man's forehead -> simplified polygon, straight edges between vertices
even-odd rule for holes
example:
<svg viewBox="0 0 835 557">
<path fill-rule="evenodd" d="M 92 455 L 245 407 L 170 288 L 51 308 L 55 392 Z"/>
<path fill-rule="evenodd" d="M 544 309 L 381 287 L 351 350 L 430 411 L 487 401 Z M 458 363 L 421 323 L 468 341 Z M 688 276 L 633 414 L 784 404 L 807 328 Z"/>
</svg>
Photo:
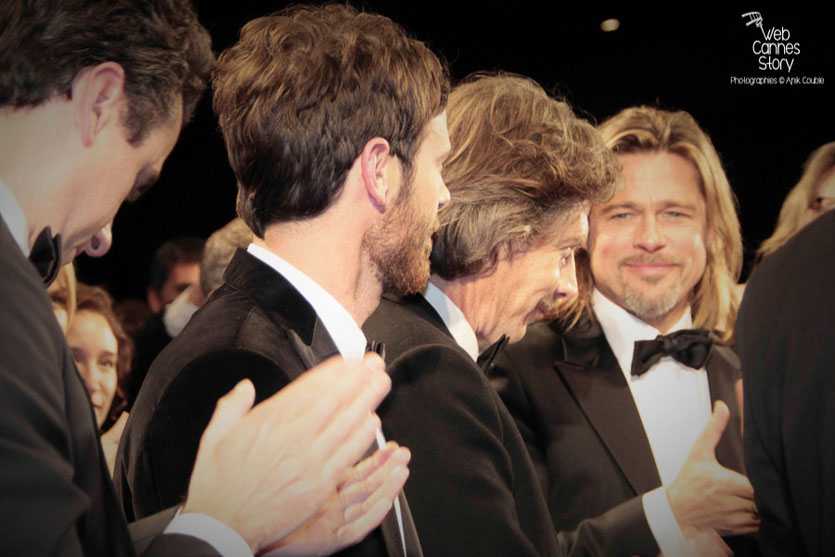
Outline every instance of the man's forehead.
<svg viewBox="0 0 835 557">
<path fill-rule="evenodd" d="M 439 150 L 448 150 L 450 147 L 450 142 L 447 123 L 447 117 L 445 110 L 428 121 L 422 132 L 422 143 L 427 143 L 431 142 L 437 144 Z"/>
<path fill-rule="evenodd" d="M 588 222 L 588 215 L 589 205 L 585 203 L 570 210 L 555 220 L 547 234 L 547 243 L 555 246 L 560 249 L 572 248 L 581 246 L 585 244 L 588 236 L 589 227 Z"/>
<path fill-rule="evenodd" d="M 704 199 L 699 171 L 693 162 L 678 153 L 663 152 L 643 152 L 618 155 L 623 168 L 623 187 L 607 202 L 599 206 L 603 208 L 627 204 L 632 200 L 648 200 L 670 204 L 691 201 L 697 198 Z"/>
</svg>

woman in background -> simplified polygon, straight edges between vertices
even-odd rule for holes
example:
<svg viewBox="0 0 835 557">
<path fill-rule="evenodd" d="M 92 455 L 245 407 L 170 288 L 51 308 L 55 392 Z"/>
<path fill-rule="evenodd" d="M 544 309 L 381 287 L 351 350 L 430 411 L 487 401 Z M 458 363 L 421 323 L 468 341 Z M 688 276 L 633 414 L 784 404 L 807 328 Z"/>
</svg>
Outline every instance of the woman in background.
<svg viewBox="0 0 835 557">
<path fill-rule="evenodd" d="M 804 165 L 804 171 L 799 181 L 787 195 L 781 208 L 774 233 L 760 245 L 755 257 L 755 262 L 758 262 L 778 249 L 800 230 L 823 213 L 835 207 L 835 141 L 821 146 L 812 153 Z"/>
<path fill-rule="evenodd" d="M 113 309 L 113 300 L 103 288 L 78 283 L 76 293 L 76 311 L 67 335 L 67 339 L 80 374 L 89 392 L 97 423 L 103 432 L 102 445 L 111 475 L 120 436 L 128 415 L 122 412 L 126 402 L 124 391 L 133 355 L 133 342 L 125 332 Z"/>
</svg>

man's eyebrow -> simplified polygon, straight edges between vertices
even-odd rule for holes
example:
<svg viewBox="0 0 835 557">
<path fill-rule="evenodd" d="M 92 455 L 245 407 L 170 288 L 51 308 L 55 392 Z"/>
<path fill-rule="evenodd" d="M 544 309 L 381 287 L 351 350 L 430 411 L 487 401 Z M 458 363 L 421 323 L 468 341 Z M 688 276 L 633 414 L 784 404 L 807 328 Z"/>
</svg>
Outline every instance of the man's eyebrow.
<svg viewBox="0 0 835 557">
<path fill-rule="evenodd" d="M 634 202 L 623 202 L 615 204 L 606 205 L 600 208 L 600 212 L 604 214 L 610 213 L 614 211 L 626 209 L 631 210 L 636 210 L 637 206 Z"/>
<path fill-rule="evenodd" d="M 585 238 L 579 235 L 567 239 L 561 242 L 559 249 L 570 249 L 579 247 L 585 245 Z"/>
<path fill-rule="evenodd" d="M 696 205 L 685 201 L 670 200 L 662 204 L 663 209 L 675 208 L 679 208 L 686 209 L 692 211 L 696 211 Z"/>
<path fill-rule="evenodd" d="M 139 177 L 129 193 L 126 200 L 131 203 L 136 201 L 150 189 L 158 180 L 160 176 L 158 172 L 153 172 L 144 179 L 140 181 Z"/>
</svg>

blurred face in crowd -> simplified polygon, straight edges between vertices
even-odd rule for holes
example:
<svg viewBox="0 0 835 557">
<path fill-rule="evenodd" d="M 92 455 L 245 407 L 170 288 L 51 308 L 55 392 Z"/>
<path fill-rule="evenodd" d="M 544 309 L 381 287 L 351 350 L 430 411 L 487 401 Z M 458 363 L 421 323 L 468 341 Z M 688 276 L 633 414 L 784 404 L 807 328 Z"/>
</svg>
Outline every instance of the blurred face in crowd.
<svg viewBox="0 0 835 557">
<path fill-rule="evenodd" d="M 589 256 L 594 283 L 603 295 L 664 333 L 680 319 L 690 302 L 691 293 L 704 274 L 706 262 L 706 244 L 708 237 L 705 202 L 695 165 L 680 155 L 666 152 L 648 152 L 619 155 L 623 170 L 624 187 L 607 203 L 592 207 L 589 219 Z"/>
<path fill-rule="evenodd" d="M 167 274 L 166 279 L 159 291 L 159 298 L 162 306 L 164 306 L 172 301 L 182 292 L 187 288 L 192 285 L 198 284 L 200 280 L 199 266 L 199 262 L 180 262 L 173 265 Z"/>
<path fill-rule="evenodd" d="M 86 310 L 76 312 L 71 328 L 66 337 L 80 374 L 84 381 L 89 393 L 99 428 L 106 419 L 115 396 L 118 378 L 117 370 L 118 352 L 117 340 L 105 317 L 97 312 Z"/>
<path fill-rule="evenodd" d="M 494 269 L 482 278 L 485 293 L 491 309 L 485 318 L 481 318 L 474 328 L 479 341 L 494 343 L 503 335 L 507 335 L 510 342 L 516 342 L 524 336 L 528 325 L 547 318 L 553 312 L 555 303 L 559 300 L 576 296 L 577 288 L 574 261 L 574 251 L 585 244 L 588 231 L 586 209 L 576 211 L 553 232 L 549 234 L 547 241 L 511 255 L 500 257 Z"/>
<path fill-rule="evenodd" d="M 410 177 L 400 183 L 400 192 L 394 206 L 369 230 L 363 241 L 377 267 L 384 291 L 402 295 L 419 291 L 426 286 L 429 276 L 429 257 L 432 247 L 432 235 L 438 229 L 437 211 L 450 200 L 450 195 L 441 175 L 443 164 L 451 148 L 445 111 L 426 124 L 421 142 L 414 157 Z"/>
</svg>

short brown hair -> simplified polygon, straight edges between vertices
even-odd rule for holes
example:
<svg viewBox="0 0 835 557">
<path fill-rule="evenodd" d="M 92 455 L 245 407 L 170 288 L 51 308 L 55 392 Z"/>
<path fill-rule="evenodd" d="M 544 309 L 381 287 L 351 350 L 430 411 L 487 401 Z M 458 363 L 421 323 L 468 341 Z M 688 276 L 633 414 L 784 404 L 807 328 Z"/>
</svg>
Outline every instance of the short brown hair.
<svg viewBox="0 0 835 557">
<path fill-rule="evenodd" d="M 325 210 L 338 196 L 351 165 L 370 139 L 383 136 L 408 173 L 424 126 L 445 107 L 449 81 L 445 67 L 423 43 L 409 37 L 401 27 L 384 16 L 360 12 L 346 5 L 296 6 L 245 24 L 238 43 L 221 54 L 214 75 L 214 105 L 226 142 L 229 157 L 238 182 L 238 213 L 259 238 L 271 223 L 313 217 Z"/>
<path fill-rule="evenodd" d="M 87 310 L 97 313 L 104 317 L 116 338 L 118 354 L 116 359 L 117 383 L 116 392 L 106 420 L 102 425 L 103 430 L 108 429 L 118 418 L 127 403 L 126 390 L 127 381 L 131 368 L 134 349 L 134 342 L 125 331 L 120 320 L 114 310 L 114 304 L 113 300 L 107 291 L 100 287 L 78 283 L 76 296 L 77 300 L 76 312 Z"/>
<path fill-rule="evenodd" d="M 689 113 L 682 111 L 669 111 L 647 106 L 638 106 L 624 109 L 601 124 L 598 129 L 609 148 L 616 154 L 625 154 L 651 152 L 666 152 L 676 154 L 691 162 L 697 170 L 702 193 L 705 199 L 707 224 L 712 233 L 706 247 L 706 266 L 704 274 L 691 295 L 694 326 L 714 331 L 721 341 L 731 342 L 739 300 L 736 285 L 741 271 L 743 250 L 740 226 L 736 210 L 737 202 L 721 163 L 719 155 L 708 136 Z M 593 280 L 587 254 L 583 254 L 575 261 L 579 295 L 566 303 L 562 317 L 569 324 L 577 323 L 584 315 L 590 315 Z"/>
<path fill-rule="evenodd" d="M 128 111 L 123 117 L 130 143 L 137 144 L 155 127 L 168 121 L 180 97 L 183 103 L 183 123 L 189 120 L 203 90 L 214 59 L 209 33 L 200 24 L 188 0 L 4 0 L 0 5 L 0 106 L 19 108 L 38 106 L 57 95 L 71 96 L 72 82 L 82 69 L 110 61 L 120 64 L 125 72 L 124 90 L 128 100 Z"/>
<path fill-rule="evenodd" d="M 442 172 L 452 199 L 439 213 L 440 227 L 431 254 L 432 272 L 447 280 L 473 275 L 492 268 L 503 253 L 509 254 L 550 239 L 548 234 L 559 221 L 590 201 L 605 201 L 613 195 L 619 183 L 620 174 L 617 162 L 592 125 L 576 116 L 568 104 L 550 97 L 536 82 L 525 77 L 503 74 L 475 74 L 452 91 L 447 111 L 452 150 Z"/>
</svg>

